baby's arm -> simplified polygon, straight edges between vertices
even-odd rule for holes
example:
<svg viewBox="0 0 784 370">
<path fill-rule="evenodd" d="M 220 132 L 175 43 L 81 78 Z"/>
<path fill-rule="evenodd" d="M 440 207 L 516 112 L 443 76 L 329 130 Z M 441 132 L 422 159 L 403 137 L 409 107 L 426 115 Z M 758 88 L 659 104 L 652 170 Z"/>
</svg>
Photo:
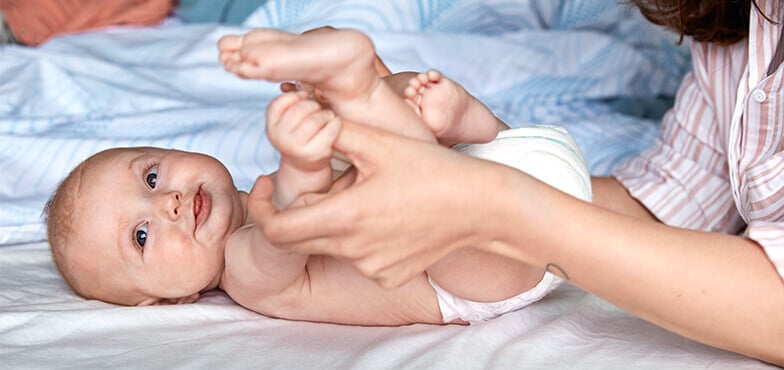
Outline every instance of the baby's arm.
<svg viewBox="0 0 784 370">
<path fill-rule="evenodd" d="M 332 145 L 340 130 L 340 120 L 329 110 L 325 110 L 316 102 L 307 98 L 307 92 L 289 92 L 278 97 L 269 104 L 266 114 L 268 139 L 281 153 L 280 167 L 274 178 L 273 202 L 278 209 L 285 208 L 302 193 L 326 191 L 332 182 L 332 169 L 330 165 L 332 154 Z M 262 307 L 266 305 L 277 305 L 280 299 L 298 295 L 296 287 L 308 282 L 306 267 L 308 255 L 297 254 L 276 248 L 268 243 L 250 220 L 250 224 L 236 231 L 232 236 L 226 248 L 226 280 L 223 287 L 233 298 L 245 306 Z M 249 199 L 254 199 L 258 190 L 258 183 L 251 192 Z M 249 208 L 254 205 L 249 201 Z"/>
<path fill-rule="evenodd" d="M 443 324 L 435 296 L 425 276 L 421 274 L 408 283 L 396 289 L 390 290 L 385 289 L 363 276 L 351 265 L 342 260 L 326 256 L 313 256 L 292 254 L 269 245 L 255 226 L 249 225 L 234 233 L 226 250 L 226 269 L 221 286 L 237 303 L 249 309 L 268 316 L 285 319 L 357 325 L 374 325 L 395 326 L 419 323 Z"/>
<path fill-rule="evenodd" d="M 254 307 L 257 312 L 270 305 L 277 305 L 280 300 L 299 295 L 299 288 L 308 282 L 308 276 L 306 264 L 310 255 L 292 253 L 285 250 L 276 248 L 268 243 L 254 224 L 249 224 L 234 232 L 228 242 L 225 251 L 225 270 L 221 286 L 235 301 L 246 307 Z"/>
<path fill-rule="evenodd" d="M 278 97 L 269 104 L 267 111 L 266 128 L 268 137 L 273 146 L 280 152 L 281 158 L 278 171 L 274 178 L 275 192 L 272 199 L 278 209 L 286 208 L 294 199 L 305 193 L 326 191 L 331 184 L 333 175 L 330 160 L 333 154 L 332 145 L 340 130 L 340 121 L 331 110 L 324 109 L 316 102 L 307 98 L 307 92 L 289 92 Z"/>
</svg>

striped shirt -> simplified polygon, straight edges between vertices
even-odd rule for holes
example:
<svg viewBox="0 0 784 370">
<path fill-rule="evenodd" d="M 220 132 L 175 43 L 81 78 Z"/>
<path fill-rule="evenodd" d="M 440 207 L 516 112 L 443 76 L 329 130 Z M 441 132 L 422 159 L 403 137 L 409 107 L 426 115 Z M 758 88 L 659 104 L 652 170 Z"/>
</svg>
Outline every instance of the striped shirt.
<svg viewBox="0 0 784 370">
<path fill-rule="evenodd" d="M 784 53 L 784 40 L 779 44 L 784 24 L 767 21 L 752 5 L 749 35 L 746 40 L 728 46 L 706 43 L 692 43 L 693 70 L 685 77 L 679 89 L 674 107 L 663 117 L 661 133 L 653 147 L 617 169 L 613 175 L 662 222 L 679 227 L 744 235 L 760 244 L 780 275 L 784 279 L 784 89 L 784 66 L 773 60 L 778 47 Z M 762 0 L 757 3 L 769 18 L 778 21 L 782 19 L 782 5 L 776 0 Z"/>
</svg>

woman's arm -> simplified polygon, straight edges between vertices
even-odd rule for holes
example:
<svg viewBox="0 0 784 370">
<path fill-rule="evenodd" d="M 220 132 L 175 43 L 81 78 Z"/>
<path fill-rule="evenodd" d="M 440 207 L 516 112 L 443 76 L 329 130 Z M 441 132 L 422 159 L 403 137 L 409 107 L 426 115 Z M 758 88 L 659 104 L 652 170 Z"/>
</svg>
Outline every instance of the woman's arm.
<svg viewBox="0 0 784 370">
<path fill-rule="evenodd" d="M 657 220 L 646 208 L 630 195 L 626 189 L 614 178 L 609 177 L 593 177 L 592 181 L 593 203 L 602 207 L 622 214 L 647 220 Z"/>
<path fill-rule="evenodd" d="M 597 180 L 597 205 L 582 202 L 508 167 L 460 155 L 444 148 L 410 140 L 373 129 L 346 124 L 335 147 L 348 155 L 358 170 L 335 185 L 343 191 L 301 197 L 291 209 L 279 213 L 266 201 L 257 197 L 250 208 L 264 235 L 277 246 L 295 251 L 337 255 L 353 262 L 357 269 L 388 287 L 397 286 L 455 249 L 471 246 L 550 269 L 577 285 L 646 320 L 701 342 L 784 365 L 784 285 L 757 244 L 741 237 L 673 228 L 657 223 L 612 180 Z M 620 203 L 606 202 L 619 196 L 628 198 Z"/>
<path fill-rule="evenodd" d="M 753 241 L 736 236 L 687 230 L 667 226 L 641 216 L 642 206 L 618 207 L 618 203 L 593 205 L 575 201 L 542 184 L 520 178 L 523 191 L 513 192 L 514 204 L 526 205 L 519 218 L 504 229 L 517 231 L 506 235 L 508 241 L 494 246 L 494 251 L 513 258 L 529 260 L 539 265 L 550 266 L 551 271 L 560 272 L 575 284 L 654 324 L 704 343 L 784 365 L 784 285 L 760 247 Z M 605 183 L 598 190 L 616 189 L 616 199 L 630 198 L 622 187 Z M 560 221 L 558 234 L 547 232 L 566 215 L 571 222 Z M 622 211 L 635 217 L 630 217 L 600 206 Z M 536 245 L 538 248 L 521 248 L 526 245 Z M 538 217 L 530 217 L 541 209 Z M 534 198 L 525 194 L 538 194 Z M 603 203 L 603 196 L 596 200 Z"/>
</svg>

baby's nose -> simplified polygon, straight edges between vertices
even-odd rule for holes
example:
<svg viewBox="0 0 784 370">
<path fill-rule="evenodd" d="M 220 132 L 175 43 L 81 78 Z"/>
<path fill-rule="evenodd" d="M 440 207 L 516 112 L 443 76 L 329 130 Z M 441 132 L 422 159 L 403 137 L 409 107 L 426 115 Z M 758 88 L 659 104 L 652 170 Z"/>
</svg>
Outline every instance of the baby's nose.
<svg viewBox="0 0 784 370">
<path fill-rule="evenodd" d="M 181 216 L 181 204 L 182 194 L 176 191 L 172 191 L 167 193 L 161 194 L 158 198 L 158 208 L 163 212 L 164 216 L 172 220 L 178 220 Z"/>
</svg>

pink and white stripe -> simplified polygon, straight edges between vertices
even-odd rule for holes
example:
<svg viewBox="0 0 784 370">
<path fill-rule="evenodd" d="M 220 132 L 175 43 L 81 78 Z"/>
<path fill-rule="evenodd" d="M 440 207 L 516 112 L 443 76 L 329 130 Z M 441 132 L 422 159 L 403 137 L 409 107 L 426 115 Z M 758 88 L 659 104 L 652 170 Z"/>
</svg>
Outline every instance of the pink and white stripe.
<svg viewBox="0 0 784 370">
<path fill-rule="evenodd" d="M 782 32 L 782 6 L 779 1 L 763 0 L 758 2 L 768 17 L 779 22 L 771 23 L 753 8 L 748 39 L 729 46 L 701 43 L 692 44 L 693 72 L 685 77 L 679 90 L 675 105 L 663 118 L 660 137 L 652 148 L 619 168 L 613 173 L 632 194 L 663 222 L 674 226 L 727 233 L 740 233 L 745 228 L 745 235 L 761 245 L 784 279 L 784 88 L 784 64 L 767 73 L 777 47 L 784 48 L 784 40 L 780 40 Z"/>
</svg>

